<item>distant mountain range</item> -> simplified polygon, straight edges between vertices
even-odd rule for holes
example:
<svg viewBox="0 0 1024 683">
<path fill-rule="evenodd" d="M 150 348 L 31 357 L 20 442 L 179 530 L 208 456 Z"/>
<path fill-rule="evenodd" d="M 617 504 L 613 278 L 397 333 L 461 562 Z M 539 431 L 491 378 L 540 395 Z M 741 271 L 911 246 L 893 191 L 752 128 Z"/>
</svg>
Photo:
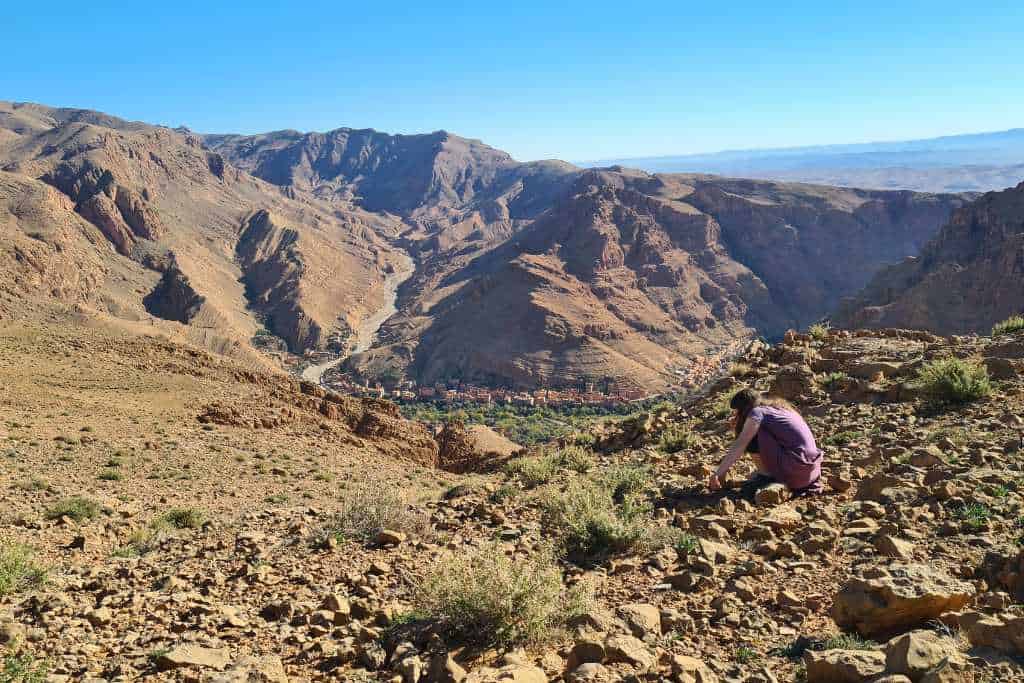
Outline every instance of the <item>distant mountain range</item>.
<svg viewBox="0 0 1024 683">
<path fill-rule="evenodd" d="M 818 183 L 838 186 L 880 189 L 907 189 L 932 192 L 953 192 L 998 190 L 1017 185 L 1024 177 L 1024 127 L 1007 131 L 949 136 L 920 140 L 729 151 L 707 154 L 611 159 L 588 162 L 582 165 L 597 167 L 620 165 L 657 173 L 709 173 L 739 177 Z"/>
</svg>

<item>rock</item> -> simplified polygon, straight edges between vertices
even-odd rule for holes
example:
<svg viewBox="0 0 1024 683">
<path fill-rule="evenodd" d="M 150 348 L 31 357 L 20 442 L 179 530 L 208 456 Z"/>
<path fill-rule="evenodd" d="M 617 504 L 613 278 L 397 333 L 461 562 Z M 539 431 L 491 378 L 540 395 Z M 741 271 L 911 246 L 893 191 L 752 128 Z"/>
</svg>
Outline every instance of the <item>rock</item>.
<svg viewBox="0 0 1024 683">
<path fill-rule="evenodd" d="M 791 494 L 788 488 L 785 484 L 777 483 L 772 483 L 758 490 L 755 495 L 755 502 L 759 505 L 777 505 L 789 499 Z"/>
<path fill-rule="evenodd" d="M 605 659 L 606 654 L 603 643 L 595 640 L 587 639 L 583 639 L 576 642 L 570 651 L 567 659 L 566 668 L 570 670 L 574 670 L 583 664 L 590 663 L 602 663 Z"/>
<path fill-rule="evenodd" d="M 806 683 L 862 683 L 885 672 L 885 656 L 882 652 L 862 650 L 835 650 L 817 651 L 809 650 L 803 655 L 807 673 Z"/>
<path fill-rule="evenodd" d="M 431 660 L 426 679 L 427 683 L 461 683 L 466 679 L 467 675 L 465 669 L 458 664 L 450 654 L 446 654 L 436 656 Z"/>
<path fill-rule="evenodd" d="M 227 649 L 207 648 L 192 644 L 182 644 L 157 657 L 155 666 L 162 671 L 188 667 L 208 668 L 223 670 L 229 662 L 229 655 Z"/>
<path fill-rule="evenodd" d="M 886 667 L 887 673 L 897 673 L 905 675 L 916 683 L 930 670 L 935 668 L 955 652 L 956 648 L 953 642 L 930 631 L 919 630 L 907 633 L 890 640 L 884 647 Z"/>
<path fill-rule="evenodd" d="M 768 393 L 789 400 L 794 400 L 814 394 L 816 389 L 814 375 L 808 364 L 794 363 L 782 367 L 778 370 Z"/>
<path fill-rule="evenodd" d="M 548 683 L 548 678 L 542 669 L 531 665 L 521 664 L 511 664 L 498 669 L 486 668 L 472 671 L 465 679 L 465 683 Z"/>
<path fill-rule="evenodd" d="M 919 626 L 929 620 L 938 618 L 943 612 L 959 610 L 969 601 L 974 592 L 972 585 L 952 578 L 938 570 L 925 565 L 897 565 L 887 569 L 873 569 L 848 581 L 835 597 L 831 614 L 836 623 L 842 627 L 854 628 L 864 636 L 882 635 Z"/>
<path fill-rule="evenodd" d="M 1002 653 L 1014 656 L 1024 655 L 1024 615 L 1005 614 L 999 617 L 985 617 L 978 620 L 968 628 L 967 635 L 972 645 L 979 647 L 989 647 Z"/>
<path fill-rule="evenodd" d="M 633 635 L 643 640 L 659 637 L 662 632 L 660 611 L 655 606 L 648 604 L 629 604 L 620 607 L 618 611 L 620 616 L 626 623 Z"/>
<path fill-rule="evenodd" d="M 653 653 L 638 639 L 633 636 L 610 636 L 605 642 L 606 657 L 609 662 L 623 662 L 642 670 L 647 670 L 655 663 L 656 659 Z"/>
<path fill-rule="evenodd" d="M 396 546 L 405 542 L 406 538 L 406 534 L 396 531 L 384 529 L 376 535 L 376 544 L 384 546 Z"/>
<path fill-rule="evenodd" d="M 105 607 L 101 607 L 91 611 L 85 615 L 86 620 L 94 627 L 97 627 L 108 624 L 112 619 L 112 613 L 110 609 Z"/>
<path fill-rule="evenodd" d="M 260 657 L 246 656 L 241 658 L 234 663 L 228 671 L 211 679 L 211 683 L 289 683 L 289 678 L 286 673 L 280 657 L 269 655 Z"/>
<path fill-rule="evenodd" d="M 894 558 L 906 561 L 913 558 L 914 545 L 910 542 L 888 534 L 884 534 L 877 537 L 874 543 L 875 549 L 880 553 L 888 557 Z"/>
<path fill-rule="evenodd" d="M 597 663 L 585 663 L 571 670 L 566 676 L 567 683 L 586 683 L 611 681 L 613 679 L 608 669 L 602 665 Z"/>
<path fill-rule="evenodd" d="M 679 683 L 718 683 L 718 676 L 708 668 L 701 660 L 688 656 L 676 654 L 672 656 L 671 663 L 673 674 Z"/>
</svg>

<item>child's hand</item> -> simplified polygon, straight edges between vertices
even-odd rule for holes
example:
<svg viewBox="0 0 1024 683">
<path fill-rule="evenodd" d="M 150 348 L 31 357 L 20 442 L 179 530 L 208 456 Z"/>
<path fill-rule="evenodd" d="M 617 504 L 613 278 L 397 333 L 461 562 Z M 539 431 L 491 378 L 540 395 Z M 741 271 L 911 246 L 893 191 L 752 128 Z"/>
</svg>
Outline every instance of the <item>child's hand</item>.
<svg viewBox="0 0 1024 683">
<path fill-rule="evenodd" d="M 722 488 L 722 484 L 719 478 L 716 473 L 712 473 L 709 477 L 708 486 L 712 491 L 716 491 Z"/>
</svg>

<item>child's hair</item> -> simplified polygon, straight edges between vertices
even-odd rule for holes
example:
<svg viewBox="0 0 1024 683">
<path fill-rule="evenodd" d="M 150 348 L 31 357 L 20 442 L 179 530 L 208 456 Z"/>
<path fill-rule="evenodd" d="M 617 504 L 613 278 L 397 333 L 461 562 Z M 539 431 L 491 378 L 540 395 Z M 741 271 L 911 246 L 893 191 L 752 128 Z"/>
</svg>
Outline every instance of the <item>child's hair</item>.
<svg viewBox="0 0 1024 683">
<path fill-rule="evenodd" d="M 734 428 L 737 436 L 741 432 L 747 417 L 754 408 L 761 406 L 765 406 L 797 412 L 793 405 L 781 397 L 768 396 L 749 388 L 744 388 L 733 395 L 730 401 L 730 408 L 737 412 Z"/>
</svg>

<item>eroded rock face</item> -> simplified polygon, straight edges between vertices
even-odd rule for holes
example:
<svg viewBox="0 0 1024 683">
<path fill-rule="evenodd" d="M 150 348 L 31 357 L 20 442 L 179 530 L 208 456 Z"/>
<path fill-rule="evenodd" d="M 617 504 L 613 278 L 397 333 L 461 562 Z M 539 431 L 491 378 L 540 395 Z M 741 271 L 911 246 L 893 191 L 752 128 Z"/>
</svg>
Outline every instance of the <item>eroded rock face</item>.
<svg viewBox="0 0 1024 683">
<path fill-rule="evenodd" d="M 986 194 L 973 203 L 957 210 L 942 229 L 922 250 L 920 255 L 879 272 L 861 293 L 843 305 L 833 322 L 846 327 L 907 327 L 929 329 L 945 334 L 987 331 L 994 323 L 1019 313 L 1024 303 L 1019 287 L 1009 287 L 1006 283 L 1020 281 L 1024 256 L 1024 182 L 1014 188 Z"/>
<path fill-rule="evenodd" d="M 961 609 L 970 599 L 974 592 L 973 586 L 926 565 L 893 565 L 887 568 L 872 569 L 846 583 L 834 599 L 832 618 L 842 627 L 853 628 L 865 636 L 883 635 L 920 625 L 929 620 L 938 618 L 942 613 Z"/>
</svg>

